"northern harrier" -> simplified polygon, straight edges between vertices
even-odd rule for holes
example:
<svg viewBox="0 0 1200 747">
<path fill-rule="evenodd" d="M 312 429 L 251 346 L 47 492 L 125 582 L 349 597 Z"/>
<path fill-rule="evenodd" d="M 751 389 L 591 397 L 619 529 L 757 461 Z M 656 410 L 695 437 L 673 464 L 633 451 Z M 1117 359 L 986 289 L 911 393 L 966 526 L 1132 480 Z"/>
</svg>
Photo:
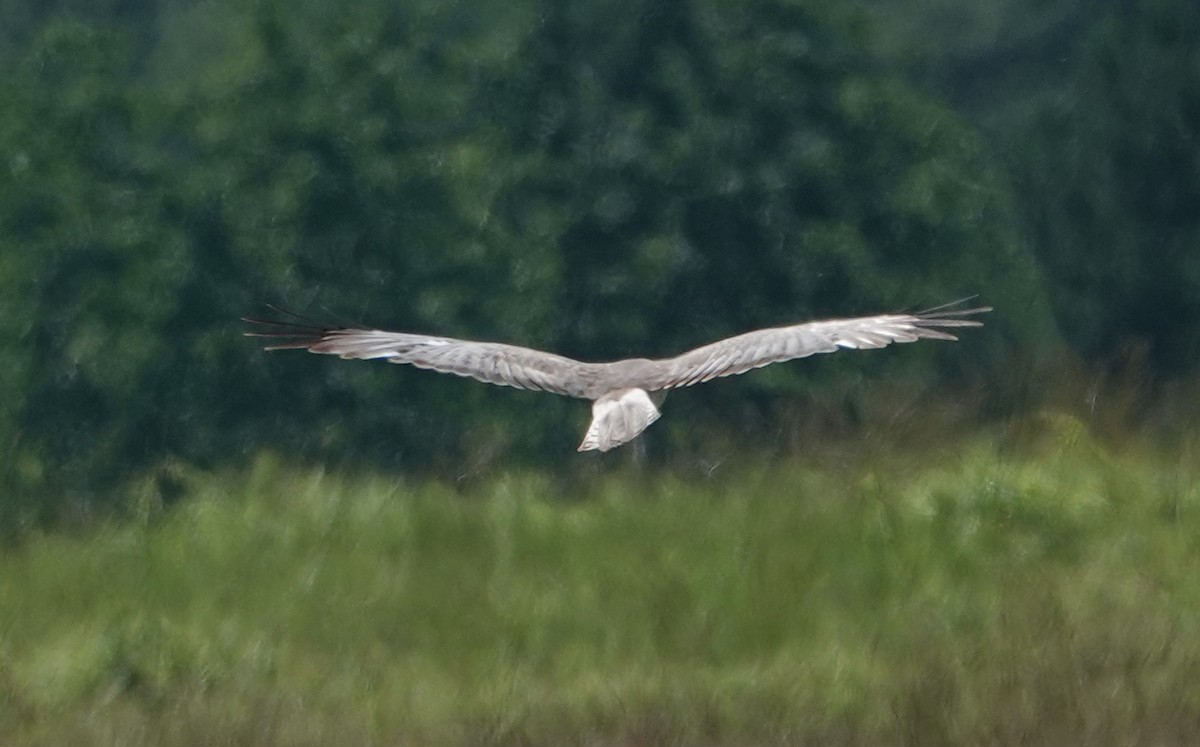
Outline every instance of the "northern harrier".
<svg viewBox="0 0 1200 747">
<path fill-rule="evenodd" d="M 266 350 L 299 349 L 351 359 L 378 359 L 468 377 L 488 383 L 549 392 L 593 401 L 593 419 L 578 450 L 608 450 L 629 442 L 661 416 L 649 393 L 689 386 L 771 364 L 846 348 L 874 348 L 926 338 L 952 341 L 958 338 L 942 329 L 982 326 L 973 316 L 990 311 L 990 307 L 961 308 L 961 301 L 918 312 L 820 321 L 754 331 L 724 339 L 665 360 L 631 359 L 605 363 L 587 363 L 541 351 L 511 345 L 353 327 L 323 325 L 278 309 L 295 321 L 272 321 L 244 318 L 255 327 L 244 334 L 271 339 Z"/>
</svg>

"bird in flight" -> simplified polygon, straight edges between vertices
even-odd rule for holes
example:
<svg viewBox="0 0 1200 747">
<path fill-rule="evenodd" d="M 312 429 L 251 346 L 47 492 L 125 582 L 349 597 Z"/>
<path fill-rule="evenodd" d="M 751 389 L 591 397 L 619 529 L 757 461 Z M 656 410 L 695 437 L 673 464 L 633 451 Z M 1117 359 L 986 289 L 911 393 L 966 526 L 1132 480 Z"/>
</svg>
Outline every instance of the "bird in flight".
<svg viewBox="0 0 1200 747">
<path fill-rule="evenodd" d="M 349 326 L 325 325 L 275 307 L 269 308 L 290 319 L 283 321 L 243 318 L 252 327 L 244 334 L 268 339 L 267 350 L 298 349 L 350 359 L 378 359 L 471 378 L 488 383 L 532 390 L 538 390 L 592 401 L 592 421 L 577 451 L 597 450 L 604 452 L 629 442 L 661 416 L 650 394 L 739 374 L 770 364 L 839 350 L 877 348 L 924 339 L 957 340 L 947 329 L 982 326 L 974 316 L 991 311 L 991 307 L 963 307 L 963 300 L 917 312 L 818 321 L 752 331 L 709 344 L 670 358 L 654 360 L 640 358 L 601 363 L 582 362 L 554 354 L 512 345 Z"/>
</svg>

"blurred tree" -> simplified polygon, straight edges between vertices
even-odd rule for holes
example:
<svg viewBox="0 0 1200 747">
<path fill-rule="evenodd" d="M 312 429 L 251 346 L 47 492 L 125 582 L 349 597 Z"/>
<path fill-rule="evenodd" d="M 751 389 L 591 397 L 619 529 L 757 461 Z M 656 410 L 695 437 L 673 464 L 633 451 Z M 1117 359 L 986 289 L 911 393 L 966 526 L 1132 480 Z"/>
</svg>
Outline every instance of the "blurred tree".
<svg viewBox="0 0 1200 747">
<path fill-rule="evenodd" d="M 203 283 L 204 288 L 240 286 L 236 306 L 211 297 L 199 305 L 224 312 L 224 326 L 211 328 L 233 357 L 256 361 L 249 371 L 232 360 L 196 361 L 204 382 L 223 381 L 221 372 L 237 371 L 240 405 L 230 413 L 230 428 L 243 433 L 242 443 L 311 450 L 336 444 L 375 462 L 430 466 L 443 454 L 452 465 L 465 450 L 493 448 L 472 434 L 496 432 L 495 423 L 511 419 L 520 433 L 522 418 L 515 404 L 463 382 L 384 367 L 266 359 L 244 340 L 229 340 L 230 320 L 271 300 L 317 314 L 352 314 L 355 321 L 445 333 L 539 342 L 524 336 L 552 314 L 552 250 L 492 237 L 488 211 L 494 185 L 492 143 L 467 111 L 480 70 L 508 51 L 487 36 L 504 33 L 504 25 L 488 14 L 462 5 L 409 7 L 378 3 L 315 18 L 292 14 L 290 6 L 263 4 L 256 15 L 256 60 L 244 78 L 225 83 L 192 108 L 204 165 L 193 176 L 213 250 L 223 247 L 211 265 L 229 284 Z M 249 411 L 279 414 L 271 429 L 244 415 Z M 530 436 L 541 421 L 527 417 Z"/>
<path fill-rule="evenodd" d="M 1072 345 L 1094 363 L 1148 354 L 1146 374 L 1173 375 L 1195 370 L 1200 354 L 1200 136 L 1200 8 L 1185 0 L 1155 0 L 1112 7 L 1086 34 L 1076 55 L 1068 87 L 1040 99 L 1019 142 L 1008 140 L 1010 158 L 1015 162 L 1023 212 L 1041 262 L 1054 288 L 1055 310 Z"/>
<path fill-rule="evenodd" d="M 512 226 L 512 233 L 547 238 L 560 248 L 565 268 L 555 339 L 563 353 L 595 357 L 664 354 L 751 328 L 821 316 L 879 312 L 978 292 L 1003 309 L 998 329 L 1025 330 L 1027 347 L 1055 341 L 1036 265 L 1017 240 L 1010 198 L 977 138 L 951 111 L 911 90 L 844 41 L 851 36 L 824 13 L 801 3 L 764 0 L 735 4 L 696 2 L 598 2 L 570 6 L 542 3 L 543 24 L 494 84 L 485 117 L 498 121 L 520 164 L 498 194 L 495 219 Z M 738 382 L 741 392 L 795 396 L 815 382 L 842 391 L 847 372 L 888 365 L 887 357 L 850 357 L 809 367 L 788 367 Z M 906 359 L 927 372 L 933 357 L 948 351 L 958 363 L 976 357 L 935 347 L 905 353 Z M 1013 347 L 997 344 L 986 364 L 998 373 Z"/>
<path fill-rule="evenodd" d="M 87 25 L 94 29 L 118 30 L 122 32 L 128 60 L 135 70 L 151 53 L 158 41 L 160 16 L 164 10 L 185 0 L 0 0 L 0 16 L 4 21 L 0 28 L 0 62 L 19 60 L 26 49 L 35 43 L 45 28 L 53 23 L 66 22 Z"/>
<path fill-rule="evenodd" d="M 855 371 L 892 369 L 927 387 L 967 374 L 1004 390 L 1012 350 L 1054 340 L 1038 269 L 1017 239 L 1010 194 L 975 134 L 945 106 L 916 92 L 847 41 L 854 34 L 822 7 L 784 0 L 655 2 L 603 0 L 567 5 L 536 0 L 493 6 L 451 2 L 259 3 L 249 9 L 230 0 L 204 9 L 204 32 L 240 40 L 215 46 L 194 71 L 158 55 L 183 76 L 174 89 L 142 69 L 123 37 L 62 21 L 46 27 L 4 90 L 0 140 L 12 179 L 0 180 L 1 358 L 13 372 L 0 416 L 5 480 L 14 485 L 65 484 L 78 505 L 91 506 L 106 488 L 164 459 L 208 463 L 269 447 L 460 474 L 496 455 L 553 465 L 571 449 L 587 411 L 547 395 L 507 392 L 408 369 L 263 355 L 241 335 L 235 318 L 270 300 L 321 316 L 323 306 L 372 324 L 535 345 L 590 359 L 668 353 L 730 333 L 817 316 L 873 313 L 978 292 L 1005 311 L 968 350 L 925 345 L 899 355 L 853 356 L 753 376 L 710 412 L 721 421 L 740 414 L 778 425 L 778 406 L 815 386 L 832 398 L 853 397 Z"/>
<path fill-rule="evenodd" d="M 957 0 L 852 0 L 852 6 L 862 12 L 861 35 L 863 42 L 916 83 L 974 116 L 982 112 L 1000 114 L 1033 92 L 1040 92 L 1062 86 L 1069 66 L 1065 64 L 1086 28 L 1114 3 L 1109 0 L 999 0 L 964 3 Z"/>
<path fill-rule="evenodd" d="M 66 23 L 51 25 L 34 46 L 26 63 L 5 85 L 0 131 L 9 177 L 0 181 L 0 234 L 5 245 L 0 276 L 1 355 L 10 374 L 0 425 L 8 434 L 7 476 L 32 485 L 49 476 L 86 487 L 115 473 L 134 443 L 157 437 L 144 426 L 153 415 L 140 398 L 144 384 L 166 369 L 171 342 L 165 335 L 171 296 L 188 260 L 185 238 L 164 217 L 163 176 L 156 168 L 156 127 L 162 116 L 125 84 L 127 59 L 111 40 L 85 27 Z"/>
<path fill-rule="evenodd" d="M 429 460 L 444 453 L 446 470 L 464 451 L 487 452 L 506 413 L 522 430 L 515 409 L 479 407 L 477 388 L 417 375 L 410 383 L 385 366 L 335 367 L 332 383 L 309 367 L 286 367 L 241 337 L 237 318 L 273 300 L 322 305 L 401 326 L 501 335 L 550 309 L 540 262 L 521 246 L 485 241 L 490 184 L 485 139 L 471 134 L 461 112 L 471 93 L 471 65 L 486 64 L 496 45 L 470 45 L 469 33 L 487 23 L 487 14 L 400 12 L 378 5 L 317 24 L 266 2 L 253 13 L 255 46 L 214 78 L 196 72 L 192 87 L 173 97 L 130 83 L 137 78 L 121 38 L 69 22 L 51 23 L 31 49 L 18 77 L 5 82 L 0 131 L 14 179 L 0 183 L 4 311 L 0 358 L 10 364 L 9 396 L 0 412 L 0 437 L 8 452 L 0 479 L 30 496 L 52 484 L 68 487 L 71 503 L 86 510 L 123 478 L 167 458 L 204 462 L 270 446 L 299 450 L 335 449 L 375 463 L 438 466 Z M 36 501 L 21 509 L 9 500 L 10 513 L 36 514 Z"/>
<path fill-rule="evenodd" d="M 1200 189 L 1199 105 L 1200 75 L 1200 5 L 1182 0 L 1118 3 L 1101 0 L 1012 0 L 967 4 L 937 0 L 857 1 L 870 20 L 867 42 L 923 86 L 950 101 L 981 129 L 1015 185 L 1020 230 L 1036 253 L 1053 293 L 1055 313 L 1071 345 L 1090 365 L 1137 362 L 1140 375 L 1159 380 L 1188 374 L 1200 359 L 1200 286 L 1197 194 Z"/>
</svg>

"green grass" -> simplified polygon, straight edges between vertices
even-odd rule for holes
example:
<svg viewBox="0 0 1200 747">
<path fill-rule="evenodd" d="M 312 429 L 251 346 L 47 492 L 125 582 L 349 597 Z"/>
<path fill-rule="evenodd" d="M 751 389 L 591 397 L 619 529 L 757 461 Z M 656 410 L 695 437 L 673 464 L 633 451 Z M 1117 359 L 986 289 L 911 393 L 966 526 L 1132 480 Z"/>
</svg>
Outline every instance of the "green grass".
<svg viewBox="0 0 1200 747">
<path fill-rule="evenodd" d="M 869 457 L 826 458 L 802 464 L 728 468 L 707 479 L 623 472 L 585 482 L 514 473 L 464 488 L 374 476 L 333 475 L 264 459 L 248 471 L 195 478 L 180 506 L 144 520 L 96 528 L 85 536 L 40 535 L 0 554 L 0 743 L 19 745 L 385 744 L 686 745 L 833 744 L 1183 744 L 1200 732 L 1200 472 L 1195 445 L 1101 447 L 1069 416 L 1044 416 L 1012 448 L 1001 434 L 941 449 L 878 449 Z"/>
</svg>

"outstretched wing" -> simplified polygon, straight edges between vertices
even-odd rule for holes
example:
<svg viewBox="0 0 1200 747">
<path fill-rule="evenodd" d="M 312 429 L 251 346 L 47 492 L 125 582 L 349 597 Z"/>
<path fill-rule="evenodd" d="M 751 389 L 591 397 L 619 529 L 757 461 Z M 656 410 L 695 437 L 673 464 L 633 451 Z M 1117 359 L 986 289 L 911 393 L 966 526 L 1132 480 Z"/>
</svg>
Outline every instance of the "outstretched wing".
<svg viewBox="0 0 1200 747">
<path fill-rule="evenodd" d="M 991 307 L 957 308 L 961 301 L 910 314 L 892 314 L 858 318 L 829 320 L 755 331 L 722 340 L 693 350 L 676 357 L 655 362 L 655 372 L 642 386 L 649 390 L 684 387 L 721 377 L 739 374 L 770 364 L 848 348 L 855 349 L 876 348 L 923 339 L 956 340 L 955 336 L 943 329 L 981 326 L 981 322 L 968 317 L 990 311 Z"/>
<path fill-rule="evenodd" d="M 596 375 L 596 366 L 537 350 L 497 343 L 467 341 L 450 338 L 353 327 L 323 325 L 275 307 L 270 308 L 291 317 L 296 321 L 273 321 L 251 318 L 242 318 L 253 327 L 244 334 L 270 340 L 266 350 L 305 349 L 314 353 L 337 355 L 344 359 L 378 359 L 471 378 L 488 383 L 583 398 Z"/>
</svg>

